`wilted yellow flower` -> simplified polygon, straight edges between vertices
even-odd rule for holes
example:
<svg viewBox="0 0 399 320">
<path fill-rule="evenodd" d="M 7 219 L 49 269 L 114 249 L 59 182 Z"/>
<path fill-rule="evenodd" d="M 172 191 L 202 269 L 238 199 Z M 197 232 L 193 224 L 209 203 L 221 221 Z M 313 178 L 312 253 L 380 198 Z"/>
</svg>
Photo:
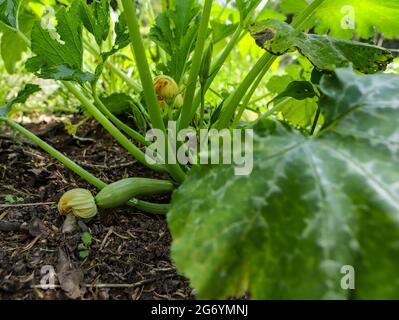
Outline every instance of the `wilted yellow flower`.
<svg viewBox="0 0 399 320">
<path fill-rule="evenodd" d="M 153 82 L 154 86 L 154 88 L 158 97 L 158 100 L 164 100 L 169 104 L 173 103 L 173 102 L 175 98 L 179 93 L 179 89 L 177 84 L 174 79 L 168 76 L 164 75 L 160 75 L 160 76 L 155 77 Z"/>
<path fill-rule="evenodd" d="M 65 215 L 72 214 L 78 217 L 86 219 L 94 217 L 97 213 L 97 206 L 95 200 L 93 196 L 89 190 L 83 189 L 77 188 L 79 189 L 73 189 L 65 193 L 61 198 L 58 204 L 58 210 L 60 214 Z"/>
</svg>

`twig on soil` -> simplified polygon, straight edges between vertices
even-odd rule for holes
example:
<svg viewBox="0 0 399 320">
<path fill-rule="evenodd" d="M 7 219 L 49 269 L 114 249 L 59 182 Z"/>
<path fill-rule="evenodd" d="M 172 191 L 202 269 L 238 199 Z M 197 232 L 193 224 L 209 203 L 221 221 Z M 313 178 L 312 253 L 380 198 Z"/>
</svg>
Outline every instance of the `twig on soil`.
<svg viewBox="0 0 399 320">
<path fill-rule="evenodd" d="M 172 278 L 176 276 L 176 274 L 171 274 L 163 276 L 149 279 L 145 279 L 131 284 L 82 284 L 82 287 L 89 288 L 109 288 L 113 289 L 124 288 L 134 288 L 142 286 L 156 281 L 161 279 L 165 279 Z M 43 285 L 32 285 L 31 288 L 34 289 L 43 289 Z M 53 285 L 52 288 L 56 289 L 60 289 L 62 287 L 59 285 Z"/>
<path fill-rule="evenodd" d="M 36 194 L 33 194 L 23 190 L 23 188 L 20 188 L 20 190 L 16 189 L 11 186 L 7 185 L 3 185 L 0 187 L 11 191 L 15 193 L 21 194 L 26 196 L 39 197 L 41 197 Z"/>
<path fill-rule="evenodd" d="M 23 253 L 24 252 L 28 251 L 33 248 L 33 247 L 36 243 L 41 237 L 41 235 L 37 236 L 35 237 L 37 238 L 33 238 L 35 239 L 31 241 L 27 246 L 23 248 L 21 252 Z"/>
<path fill-rule="evenodd" d="M 57 203 L 55 202 L 38 202 L 40 203 L 36 203 L 18 204 L 0 204 L 0 209 L 3 208 L 12 208 L 25 207 L 29 207 L 42 206 L 53 205 Z"/>
<path fill-rule="evenodd" d="M 130 240 L 130 238 L 119 234 L 114 231 L 112 233 L 116 236 L 124 240 Z"/>
<path fill-rule="evenodd" d="M 113 232 L 113 228 L 111 227 L 110 227 L 102 242 L 100 246 L 100 249 L 98 250 L 102 251 L 104 248 L 109 237 Z"/>
<path fill-rule="evenodd" d="M 8 211 L 6 211 L 0 215 L 0 222 L 8 213 Z"/>
<path fill-rule="evenodd" d="M 137 163 L 137 161 L 133 161 L 127 162 L 120 164 L 111 165 L 93 164 L 82 161 L 76 161 L 78 164 L 83 166 L 91 168 L 104 169 L 111 169 L 109 170 L 124 168 L 129 167 Z"/>
<path fill-rule="evenodd" d="M 43 161 L 47 159 L 43 156 L 37 153 L 26 150 L 22 150 L 22 151 L 24 154 L 41 161 Z"/>
</svg>

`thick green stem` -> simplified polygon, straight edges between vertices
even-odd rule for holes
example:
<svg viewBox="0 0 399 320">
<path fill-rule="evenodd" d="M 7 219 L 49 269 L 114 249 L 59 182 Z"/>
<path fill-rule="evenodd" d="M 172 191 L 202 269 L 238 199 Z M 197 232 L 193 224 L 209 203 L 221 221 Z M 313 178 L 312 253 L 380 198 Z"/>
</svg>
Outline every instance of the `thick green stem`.
<svg viewBox="0 0 399 320">
<path fill-rule="evenodd" d="M 227 45 L 212 65 L 209 78 L 208 78 L 204 87 L 205 93 L 208 91 L 214 80 L 224 64 L 232 50 L 233 50 L 240 39 L 244 29 L 240 24 L 235 31 L 233 35 Z M 198 91 L 194 99 L 192 106 L 190 117 L 190 122 L 192 120 L 199 107 L 201 103 L 201 93 L 202 92 Z"/>
<path fill-rule="evenodd" d="M 215 126 L 218 129 L 220 129 L 228 127 L 233 116 L 236 110 L 242 99 L 247 92 L 252 83 L 256 80 L 259 75 L 266 67 L 270 65 L 275 61 L 276 57 L 272 56 L 268 53 L 265 53 L 258 61 L 246 77 L 241 83 L 234 93 L 226 100 L 220 117 L 218 121 Z"/>
<path fill-rule="evenodd" d="M 129 30 L 133 51 L 143 87 L 144 96 L 152 123 L 155 128 L 165 131 L 165 127 L 162 118 L 161 110 L 159 105 L 153 85 L 153 81 L 150 70 L 143 42 L 136 15 L 136 7 L 133 1 L 129 0 L 122 0 L 122 2 Z"/>
<path fill-rule="evenodd" d="M 144 153 L 128 139 L 101 113 L 85 95 L 72 84 L 68 82 L 63 81 L 64 86 L 78 99 L 87 110 L 108 132 L 130 153 L 140 162 L 144 165 L 156 171 L 165 172 L 164 167 L 157 165 L 150 165 L 147 161 Z"/>
<path fill-rule="evenodd" d="M 145 146 L 149 146 L 149 142 L 140 134 L 121 121 L 113 114 L 108 109 L 102 102 L 95 91 L 95 89 L 93 89 L 93 97 L 97 106 L 104 115 L 113 122 L 115 126 L 116 126 L 121 130 L 122 130 L 129 136 L 136 141 L 139 142 Z"/>
<path fill-rule="evenodd" d="M 128 202 L 128 205 L 132 206 L 144 212 L 157 215 L 164 215 L 168 213 L 172 205 L 168 204 L 164 204 L 152 203 L 145 201 L 144 201 L 137 199 L 133 199 Z"/>
<path fill-rule="evenodd" d="M 296 17 L 292 23 L 293 27 L 298 29 L 304 27 L 307 22 L 311 19 L 314 13 L 325 1 L 326 0 L 314 0 L 309 6 Z"/>
<path fill-rule="evenodd" d="M 235 31 L 227 45 L 223 50 L 218 56 L 213 64 L 211 68 L 210 75 L 206 83 L 204 88 L 206 93 L 209 89 L 214 80 L 219 72 L 223 66 L 229 55 L 236 45 L 242 38 L 246 32 L 246 26 L 251 18 L 253 13 L 262 1 L 257 0 L 257 3 L 253 6 L 252 11 L 248 13 L 247 18 L 238 25 Z M 190 121 L 192 120 L 201 102 L 201 92 L 197 92 L 193 103 L 190 117 Z"/>
<path fill-rule="evenodd" d="M 264 113 L 248 127 L 253 127 L 258 123 L 263 120 L 280 111 L 281 111 L 288 102 L 294 98 L 289 97 L 287 98 L 286 98 L 276 105 L 271 109 Z"/>
<path fill-rule="evenodd" d="M 81 177 L 94 186 L 100 189 L 104 188 L 106 185 L 106 183 L 97 178 L 64 155 L 60 152 L 38 137 L 14 121 L 5 117 L 0 119 L 3 120 L 11 127 L 30 140 L 36 144 L 51 156 L 60 162 L 64 165 L 69 169 Z"/>
<path fill-rule="evenodd" d="M 317 111 L 315 117 L 313 121 L 313 126 L 312 124 L 311 133 L 309 134 L 314 135 L 315 131 L 316 131 L 317 125 L 319 121 L 321 113 L 321 109 L 320 106 L 318 106 Z"/>
<path fill-rule="evenodd" d="M 249 91 L 240 106 L 233 123 L 232 128 L 236 128 L 245 110 L 250 102 L 251 99 L 254 93 L 258 87 L 260 83 L 270 68 L 273 62 L 274 61 L 270 60 L 270 66 L 269 64 L 264 67 L 262 71 L 258 77 L 252 85 Z"/>
<path fill-rule="evenodd" d="M 113 137 L 123 146 L 139 161 L 146 166 L 156 171 L 165 172 L 164 168 L 160 166 L 148 164 L 143 153 L 120 132 L 99 110 L 93 105 L 91 101 L 86 98 L 81 91 L 77 89 L 74 85 L 66 81 L 62 81 L 62 83 L 88 110 Z M 18 30 L 20 36 L 30 47 L 30 41 Z"/>
<path fill-rule="evenodd" d="M 201 87 L 201 106 L 200 113 L 199 128 L 202 129 L 203 127 L 204 118 L 205 108 L 205 89 L 202 85 Z"/>
<path fill-rule="evenodd" d="M 205 0 L 205 2 L 201 22 L 199 28 L 193 57 L 186 91 L 183 104 L 182 111 L 179 123 L 179 130 L 183 129 L 187 127 L 191 121 L 192 105 L 197 85 L 197 79 L 199 75 L 205 45 L 212 6 L 213 0 Z"/>
<path fill-rule="evenodd" d="M 146 102 L 152 124 L 155 129 L 160 129 L 166 134 L 166 130 L 163 121 L 160 106 L 158 102 L 153 84 L 153 80 L 147 59 L 145 50 L 136 14 L 136 6 L 132 0 L 122 0 L 122 3 L 126 17 L 136 63 L 140 76 L 144 92 L 144 98 Z M 185 173 L 178 164 L 167 164 L 168 170 L 172 177 L 178 182 L 182 182 L 185 178 Z M 167 138 L 166 141 L 168 153 L 174 155 L 174 153 L 171 149 Z"/>
<path fill-rule="evenodd" d="M 8 125 L 27 138 L 33 142 L 55 159 L 57 160 L 70 170 L 92 185 L 101 190 L 107 186 L 107 184 L 93 175 L 57 150 L 41 139 L 14 121 L 3 116 L 0 120 L 5 122 Z M 170 208 L 170 204 L 162 204 L 152 203 L 133 198 L 127 204 L 147 213 L 156 214 L 162 215 L 167 213 Z"/>
</svg>

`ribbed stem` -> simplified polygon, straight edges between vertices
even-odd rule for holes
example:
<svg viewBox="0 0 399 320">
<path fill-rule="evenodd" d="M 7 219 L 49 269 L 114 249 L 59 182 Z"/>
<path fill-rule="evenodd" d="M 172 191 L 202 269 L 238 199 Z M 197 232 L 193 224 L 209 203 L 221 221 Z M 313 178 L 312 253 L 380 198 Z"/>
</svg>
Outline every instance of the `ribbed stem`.
<svg viewBox="0 0 399 320">
<path fill-rule="evenodd" d="M 205 45 L 212 6 L 213 0 L 205 0 L 204 8 L 198 32 L 194 54 L 192 60 L 191 68 L 188 80 L 188 83 L 184 98 L 184 101 L 182 109 L 181 116 L 179 122 L 179 130 L 186 128 L 189 124 L 191 120 L 190 117 L 191 117 L 193 100 L 195 93 L 197 85 L 197 81 L 201 66 L 201 63 L 205 47 Z"/>
<path fill-rule="evenodd" d="M 239 107 L 239 109 L 236 115 L 233 123 L 232 128 L 236 128 L 240 120 L 252 97 L 259 85 L 270 68 L 272 63 L 274 62 L 274 60 L 270 60 L 269 62 L 270 63 L 265 66 L 260 74 L 252 85 L 249 91 L 245 97 L 243 101 Z"/>
<path fill-rule="evenodd" d="M 100 189 L 104 188 L 107 184 L 94 176 L 89 172 L 81 167 L 50 145 L 14 121 L 10 119 L 6 118 L 0 118 L 3 120 L 10 126 L 27 138 L 33 142 L 41 148 L 51 156 L 60 162 L 64 165 L 69 169 L 81 177 L 94 186 Z"/>
<path fill-rule="evenodd" d="M 151 203 L 149 202 L 136 199 L 134 199 L 130 201 L 129 200 L 128 205 L 132 206 L 144 212 L 157 215 L 164 215 L 168 213 L 172 205 L 168 204 L 163 204 Z"/>
<path fill-rule="evenodd" d="M 296 17 L 292 23 L 292 27 L 299 29 L 305 26 L 305 25 L 312 17 L 315 11 L 323 4 L 324 4 L 325 0 L 314 0 L 309 6 Z"/>
<path fill-rule="evenodd" d="M 5 117 L 1 117 L 0 121 L 4 121 L 8 125 L 27 138 L 33 142 L 55 159 L 57 160 L 70 170 L 92 185 L 101 190 L 107 186 L 107 184 L 93 175 L 57 150 L 41 139 L 14 121 L 10 119 Z M 147 213 L 161 215 L 166 214 L 170 208 L 170 204 L 162 204 L 152 203 L 133 198 L 127 204 Z"/>
<path fill-rule="evenodd" d="M 147 161 L 144 153 L 127 138 L 101 113 L 85 95 L 72 84 L 68 82 L 63 81 L 64 86 L 76 97 L 93 117 L 115 138 L 127 151 L 141 163 L 146 166 L 155 171 L 165 172 L 164 166 L 154 165 L 150 165 Z"/>
<path fill-rule="evenodd" d="M 227 45 L 222 52 L 217 58 L 215 62 L 212 65 L 209 78 L 208 78 L 204 87 L 205 93 L 207 92 L 212 84 L 218 73 L 220 71 L 232 50 L 233 50 L 240 39 L 244 29 L 240 24 L 235 31 L 233 35 Z M 189 121 L 191 122 L 201 103 L 201 93 L 202 92 L 198 91 L 195 97 L 193 102 Z"/>
<path fill-rule="evenodd" d="M 256 80 L 258 76 L 266 66 L 270 65 L 275 61 L 276 57 L 272 56 L 268 53 L 265 53 L 257 62 L 233 94 L 226 100 L 219 119 L 215 126 L 218 129 L 222 129 L 228 127 L 237 107 L 244 96 L 247 92 L 252 83 Z"/>
<path fill-rule="evenodd" d="M 155 129 L 160 129 L 166 134 L 166 130 L 163 121 L 160 106 L 158 102 L 153 84 L 153 80 L 147 59 L 145 50 L 136 14 L 136 7 L 133 0 L 122 0 L 122 3 L 127 22 L 136 63 L 140 76 L 144 92 L 144 98 L 146 102 L 152 124 Z M 185 174 L 178 164 L 167 164 L 168 170 L 172 177 L 178 182 L 182 182 L 185 178 Z M 166 140 L 168 154 L 174 155 L 174 153 L 169 146 L 168 139 L 164 139 Z"/>
</svg>

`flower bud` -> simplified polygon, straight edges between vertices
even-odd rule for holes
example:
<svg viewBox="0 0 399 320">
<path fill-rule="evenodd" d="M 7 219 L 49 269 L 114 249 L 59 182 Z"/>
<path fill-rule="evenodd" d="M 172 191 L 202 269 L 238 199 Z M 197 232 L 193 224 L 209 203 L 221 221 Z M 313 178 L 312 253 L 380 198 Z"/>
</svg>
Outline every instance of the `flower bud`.
<svg viewBox="0 0 399 320">
<path fill-rule="evenodd" d="M 94 198 L 90 191 L 83 189 L 72 189 L 64 194 L 61 198 L 58 204 L 58 210 L 60 214 L 65 215 L 72 214 L 80 218 L 88 219 L 94 217 L 97 213 L 97 206 Z"/>
<path fill-rule="evenodd" d="M 182 107 L 184 102 L 183 96 L 180 94 L 178 94 L 175 98 L 174 100 L 173 107 L 178 109 Z"/>
<path fill-rule="evenodd" d="M 154 82 L 153 82 L 156 93 L 158 97 L 158 100 L 164 100 L 169 104 L 173 103 L 175 97 L 179 94 L 179 90 L 178 86 L 175 81 L 175 80 L 170 77 L 163 75 L 161 75 L 154 78 Z"/>
</svg>

